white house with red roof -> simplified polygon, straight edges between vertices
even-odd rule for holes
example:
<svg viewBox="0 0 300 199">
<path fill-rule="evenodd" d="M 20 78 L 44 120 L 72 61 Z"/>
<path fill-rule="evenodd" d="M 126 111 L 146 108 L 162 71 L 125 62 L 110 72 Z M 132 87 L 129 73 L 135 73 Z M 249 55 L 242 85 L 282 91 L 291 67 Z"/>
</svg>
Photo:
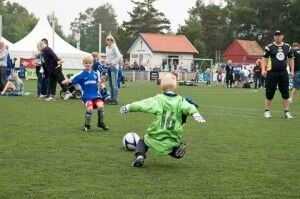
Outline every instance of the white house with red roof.
<svg viewBox="0 0 300 199">
<path fill-rule="evenodd" d="M 147 69 L 160 68 L 162 69 L 164 64 L 164 71 L 169 70 L 169 66 L 173 69 L 174 65 L 178 67 L 182 66 L 189 67 L 193 60 L 193 56 L 199 52 L 196 49 L 189 41 L 184 35 L 170 35 L 166 34 L 146 33 L 139 33 L 139 35 L 127 52 L 130 54 L 130 64 L 133 65 L 135 61 L 139 65 L 144 65 Z"/>
</svg>

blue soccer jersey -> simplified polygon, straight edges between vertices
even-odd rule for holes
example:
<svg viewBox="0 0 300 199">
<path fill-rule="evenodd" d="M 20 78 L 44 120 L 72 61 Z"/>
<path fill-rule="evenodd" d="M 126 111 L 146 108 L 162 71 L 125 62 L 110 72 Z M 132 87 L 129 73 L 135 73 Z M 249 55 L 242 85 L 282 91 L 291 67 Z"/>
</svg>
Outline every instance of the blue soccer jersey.
<svg viewBox="0 0 300 199">
<path fill-rule="evenodd" d="M 102 98 L 100 93 L 98 90 L 98 83 L 99 81 L 97 73 L 93 71 L 88 72 L 87 70 L 83 70 L 83 71 L 71 77 L 72 83 L 73 84 L 80 84 L 83 93 L 82 100 L 85 104 L 88 101 L 99 98 Z"/>
</svg>

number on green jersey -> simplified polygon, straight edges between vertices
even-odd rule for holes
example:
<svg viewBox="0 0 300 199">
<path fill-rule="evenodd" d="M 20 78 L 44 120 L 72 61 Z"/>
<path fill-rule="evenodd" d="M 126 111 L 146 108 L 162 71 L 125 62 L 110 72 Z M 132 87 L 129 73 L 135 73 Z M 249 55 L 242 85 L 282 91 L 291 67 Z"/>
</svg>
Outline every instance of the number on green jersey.
<svg viewBox="0 0 300 199">
<path fill-rule="evenodd" d="M 163 110 L 162 120 L 161 123 L 161 127 L 162 129 L 166 129 L 171 131 L 174 130 L 175 126 L 176 119 L 172 116 L 174 116 L 174 112 L 169 112 L 165 110 Z"/>
</svg>

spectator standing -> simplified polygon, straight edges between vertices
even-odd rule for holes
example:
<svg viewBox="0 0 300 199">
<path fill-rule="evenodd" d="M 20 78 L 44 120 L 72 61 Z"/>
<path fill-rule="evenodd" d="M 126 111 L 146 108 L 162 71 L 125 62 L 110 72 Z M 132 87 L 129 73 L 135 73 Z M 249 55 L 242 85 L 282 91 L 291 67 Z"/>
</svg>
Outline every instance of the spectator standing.
<svg viewBox="0 0 300 199">
<path fill-rule="evenodd" d="M 226 77 L 226 83 L 228 89 L 229 87 L 232 88 L 233 80 L 233 69 L 232 60 L 228 60 L 226 67 L 225 65 Z"/>
<path fill-rule="evenodd" d="M 282 98 L 284 113 L 284 117 L 287 119 L 293 119 L 293 118 L 289 111 L 289 76 L 287 70 L 287 58 L 289 62 L 290 74 L 293 79 L 294 75 L 294 55 L 290 45 L 284 42 L 283 41 L 284 35 L 279 30 L 274 33 L 274 42 L 266 46 L 262 62 L 262 76 L 266 76 L 266 96 L 264 101 L 264 105 L 265 111 L 263 116 L 266 118 L 271 118 L 270 107 L 271 109 L 272 100 L 274 96 L 276 90 L 278 86 Z M 269 60 L 271 64 L 267 64 Z"/>
<path fill-rule="evenodd" d="M 72 94 L 68 92 L 68 88 L 67 85 L 62 84 L 62 81 L 65 80 L 64 76 L 62 72 L 62 65 L 63 61 L 57 57 L 57 56 L 50 47 L 48 47 L 42 40 L 40 43 L 39 41 L 40 48 L 42 52 L 46 67 L 49 72 L 49 76 L 50 96 L 45 100 L 50 101 L 51 101 L 55 99 L 56 90 L 56 86 L 57 82 L 61 85 L 63 92 L 65 92 L 65 99 L 67 98 L 66 96 L 71 97 Z"/>
<path fill-rule="evenodd" d="M 4 42 L 0 40 L 0 90 L 2 91 L 4 88 L 6 84 L 7 80 L 6 70 L 7 66 L 8 51 L 5 46 Z"/>
<path fill-rule="evenodd" d="M 297 90 L 299 90 L 300 88 L 300 45 L 299 43 L 295 43 L 292 45 L 293 49 L 293 53 L 295 57 L 294 62 L 294 72 L 293 85 L 293 89 L 291 95 L 290 99 L 289 97 L 289 102 L 292 103 L 295 98 Z"/>
<path fill-rule="evenodd" d="M 256 62 L 256 64 L 254 68 L 253 69 L 254 77 L 254 81 L 255 85 L 254 88 L 257 89 L 257 85 L 260 89 L 261 85 L 261 59 L 258 59 Z"/>
<path fill-rule="evenodd" d="M 106 38 L 106 45 L 107 43 L 106 52 L 106 59 L 108 70 L 108 74 L 109 82 L 111 93 L 111 103 L 109 104 L 116 105 L 118 104 L 118 76 L 119 64 L 121 60 L 122 62 L 122 56 L 116 44 L 115 40 L 112 35 L 108 35 Z"/>
<path fill-rule="evenodd" d="M 37 83 L 37 98 L 39 98 L 41 99 L 46 97 L 47 95 L 47 85 L 45 76 L 44 72 L 43 59 L 41 49 L 39 48 L 39 44 L 37 44 L 37 48 L 39 52 L 38 53 L 35 58 L 36 69 Z"/>
<path fill-rule="evenodd" d="M 205 71 L 207 80 L 206 85 L 210 86 L 211 84 L 211 70 L 209 66 Z"/>
<path fill-rule="evenodd" d="M 13 72 L 13 62 L 10 55 L 9 50 L 9 46 L 7 45 L 5 45 L 5 49 L 6 48 L 8 52 L 7 59 L 7 66 L 6 71 L 7 79 L 10 79 Z"/>
</svg>

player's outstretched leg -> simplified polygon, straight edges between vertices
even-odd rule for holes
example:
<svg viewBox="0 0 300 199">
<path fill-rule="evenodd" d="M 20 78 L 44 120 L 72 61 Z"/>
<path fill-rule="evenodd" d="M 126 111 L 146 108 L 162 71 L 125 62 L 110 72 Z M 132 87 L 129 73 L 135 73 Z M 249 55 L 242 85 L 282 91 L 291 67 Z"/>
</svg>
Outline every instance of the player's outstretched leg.
<svg viewBox="0 0 300 199">
<path fill-rule="evenodd" d="M 143 139 L 140 139 L 137 145 L 136 150 L 136 151 L 133 163 L 132 164 L 133 167 L 142 167 L 144 164 L 144 160 L 146 157 L 146 153 L 148 149 L 148 146 L 145 144 Z"/>
<path fill-rule="evenodd" d="M 97 125 L 98 127 L 103 129 L 104 130 L 108 130 L 109 128 L 108 127 L 104 122 L 104 111 L 102 110 L 98 110 L 98 124 Z"/>
<path fill-rule="evenodd" d="M 175 158 L 179 159 L 183 157 L 185 153 L 186 149 L 186 144 L 184 143 L 180 143 L 180 145 L 176 147 L 174 147 L 172 151 L 169 155 Z"/>
</svg>

